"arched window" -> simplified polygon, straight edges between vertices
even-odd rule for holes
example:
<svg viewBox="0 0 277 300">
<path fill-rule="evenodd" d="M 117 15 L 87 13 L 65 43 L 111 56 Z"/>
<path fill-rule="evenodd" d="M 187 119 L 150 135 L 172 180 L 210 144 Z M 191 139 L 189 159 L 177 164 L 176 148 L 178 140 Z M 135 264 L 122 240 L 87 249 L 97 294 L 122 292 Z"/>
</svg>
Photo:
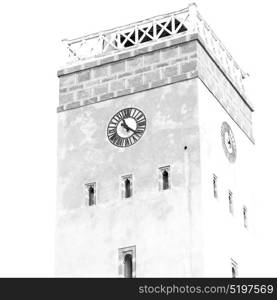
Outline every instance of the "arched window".
<svg viewBox="0 0 277 300">
<path fill-rule="evenodd" d="M 131 198 L 133 195 L 133 178 L 132 174 L 128 175 L 125 175 L 121 177 L 121 195 L 123 199 L 127 198 Z"/>
<path fill-rule="evenodd" d="M 217 183 L 217 177 L 214 173 L 213 176 L 213 190 L 214 198 L 218 198 Z"/>
<path fill-rule="evenodd" d="M 125 198 L 127 198 L 131 197 L 131 184 L 129 179 L 126 179 L 125 182 Z"/>
<path fill-rule="evenodd" d="M 233 194 L 230 190 L 228 193 L 229 207 L 229 212 L 232 214 L 234 214 L 233 203 Z"/>
<path fill-rule="evenodd" d="M 248 221 L 247 218 L 248 220 L 247 213 L 247 208 L 245 205 L 243 208 L 243 215 L 244 227 L 247 228 L 248 226 Z"/>
<path fill-rule="evenodd" d="M 232 278 L 236 278 L 238 275 L 238 266 L 236 262 L 232 259 L 231 260 L 231 266 Z"/>
<path fill-rule="evenodd" d="M 96 205 L 96 182 L 92 182 L 94 183 L 87 183 L 86 186 L 86 191 L 87 195 L 86 200 L 86 205 L 90 206 L 95 205 Z"/>
<path fill-rule="evenodd" d="M 170 166 L 165 166 L 167 167 L 163 167 L 159 168 L 159 190 L 166 190 L 170 189 Z"/>
<path fill-rule="evenodd" d="M 236 270 L 234 266 L 232 266 L 232 278 L 236 278 Z"/>
<path fill-rule="evenodd" d="M 119 269 L 118 267 L 120 277 L 128 278 L 132 278 L 136 277 L 136 246 L 128 246 L 130 247 L 119 248 Z"/>
<path fill-rule="evenodd" d="M 132 277 L 133 270 L 132 255 L 130 254 L 126 254 L 124 258 L 124 277 L 127 278 L 132 278 L 133 276 Z"/>
<path fill-rule="evenodd" d="M 88 192 L 89 190 L 89 206 L 94 205 L 95 203 L 95 190 L 93 186 L 90 186 Z"/>
<path fill-rule="evenodd" d="M 163 185 L 162 183 L 163 189 L 164 190 L 170 189 L 169 188 L 169 175 L 167 170 L 164 170 L 162 174 L 162 179 Z"/>
</svg>

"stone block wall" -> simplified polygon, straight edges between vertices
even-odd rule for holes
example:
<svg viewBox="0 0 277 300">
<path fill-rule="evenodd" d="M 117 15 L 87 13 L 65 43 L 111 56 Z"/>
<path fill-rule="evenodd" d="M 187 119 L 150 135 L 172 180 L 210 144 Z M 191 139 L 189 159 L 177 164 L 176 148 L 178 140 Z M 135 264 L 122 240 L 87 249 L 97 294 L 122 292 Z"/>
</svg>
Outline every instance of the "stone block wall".
<svg viewBox="0 0 277 300">
<path fill-rule="evenodd" d="M 205 47 L 203 40 L 195 34 L 194 35 L 184 36 L 141 48 L 117 54 L 104 58 L 98 58 L 92 61 L 79 63 L 78 65 L 60 70 L 58 73 L 60 80 L 59 106 L 57 111 L 60 112 L 127 95 L 198 77 L 199 77 L 221 105 L 253 143 L 254 139 L 252 129 L 252 114 L 253 110 L 252 106 L 241 91 L 220 66 L 216 58 L 212 57 Z"/>
<path fill-rule="evenodd" d="M 252 141 L 254 141 L 252 127 L 252 108 L 246 101 L 238 92 L 233 84 L 226 77 L 224 73 L 220 70 L 216 64 L 202 46 L 199 43 L 197 46 L 197 60 L 198 64 L 197 68 L 199 77 L 209 90 L 222 106 L 231 117 L 248 137 Z"/>
<path fill-rule="evenodd" d="M 196 41 L 192 41 L 187 43 L 135 56 L 135 57 L 120 60 L 109 64 L 105 64 L 66 75 L 60 77 L 60 87 L 59 112 L 65 110 L 79 107 L 97 102 L 138 92 L 195 77 L 197 75 L 196 70 Z"/>
</svg>

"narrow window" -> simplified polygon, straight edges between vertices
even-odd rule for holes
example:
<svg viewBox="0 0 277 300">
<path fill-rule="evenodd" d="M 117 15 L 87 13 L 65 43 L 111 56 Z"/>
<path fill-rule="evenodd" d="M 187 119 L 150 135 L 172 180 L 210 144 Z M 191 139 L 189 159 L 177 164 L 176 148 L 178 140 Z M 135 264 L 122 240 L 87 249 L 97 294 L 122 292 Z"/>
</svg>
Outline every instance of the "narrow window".
<svg viewBox="0 0 277 300">
<path fill-rule="evenodd" d="M 168 166 L 164 167 L 159 168 L 159 190 L 166 190 L 170 189 L 170 167 Z"/>
<path fill-rule="evenodd" d="M 217 177 L 214 173 L 213 176 L 213 190 L 214 198 L 218 198 L 217 182 Z"/>
<path fill-rule="evenodd" d="M 87 203 L 89 206 L 96 205 L 96 184 L 95 182 L 93 183 L 86 184 L 87 193 L 88 197 Z"/>
<path fill-rule="evenodd" d="M 131 198 L 133 194 L 133 190 L 132 175 L 126 175 L 128 176 L 123 176 L 122 179 L 122 197 L 125 198 Z"/>
<path fill-rule="evenodd" d="M 129 247 L 120 248 L 119 251 L 119 276 L 121 277 L 128 278 L 132 278 L 136 277 L 136 246 L 131 246 Z"/>
<path fill-rule="evenodd" d="M 244 227 L 247 228 L 248 226 L 248 219 L 247 212 L 247 208 L 245 205 L 243 208 L 243 215 Z"/>
<path fill-rule="evenodd" d="M 169 189 L 169 175 L 167 170 L 164 170 L 162 174 L 163 186 L 163 190 Z"/>
<path fill-rule="evenodd" d="M 126 254 L 124 258 L 124 277 L 126 278 L 130 278 L 134 277 L 132 275 L 133 270 L 132 255 L 130 254 Z"/>
<path fill-rule="evenodd" d="M 233 216 L 234 211 L 233 206 L 233 193 L 229 190 L 228 195 L 229 207 L 229 211 Z"/>
<path fill-rule="evenodd" d="M 94 205 L 95 203 L 95 191 L 93 187 L 91 185 L 89 188 L 89 206 Z"/>
<path fill-rule="evenodd" d="M 125 182 L 125 198 L 127 198 L 131 197 L 131 183 L 129 179 L 126 179 Z"/>
<path fill-rule="evenodd" d="M 236 278 L 238 275 L 238 267 L 236 262 L 232 259 L 231 260 L 231 268 L 232 278 Z"/>
</svg>

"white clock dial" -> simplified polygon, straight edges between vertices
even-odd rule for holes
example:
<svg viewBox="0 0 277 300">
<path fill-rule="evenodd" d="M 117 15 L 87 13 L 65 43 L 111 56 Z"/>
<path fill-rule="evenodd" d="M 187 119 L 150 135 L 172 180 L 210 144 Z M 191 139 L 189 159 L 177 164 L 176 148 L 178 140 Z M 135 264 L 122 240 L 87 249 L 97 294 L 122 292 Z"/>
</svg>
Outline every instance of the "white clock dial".
<svg viewBox="0 0 277 300">
<path fill-rule="evenodd" d="M 231 128 L 227 122 L 223 122 L 221 128 L 221 135 L 223 148 L 226 156 L 231 163 L 235 162 L 237 153 L 236 145 L 234 135 L 231 129 Z"/>
<path fill-rule="evenodd" d="M 125 108 L 115 114 L 110 121 L 108 125 L 107 131 L 107 135 L 110 142 L 114 145 L 118 147 L 128 147 L 134 144 L 141 138 L 145 131 L 146 127 L 146 118 L 143 112 L 136 108 Z"/>
</svg>

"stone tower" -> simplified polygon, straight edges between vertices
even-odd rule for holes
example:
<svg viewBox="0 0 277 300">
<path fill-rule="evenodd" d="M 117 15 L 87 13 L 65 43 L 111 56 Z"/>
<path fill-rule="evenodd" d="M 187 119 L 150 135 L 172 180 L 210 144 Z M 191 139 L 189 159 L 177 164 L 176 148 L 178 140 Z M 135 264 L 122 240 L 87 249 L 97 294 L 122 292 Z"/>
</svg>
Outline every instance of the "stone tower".
<svg viewBox="0 0 277 300">
<path fill-rule="evenodd" d="M 157 277 L 248 276 L 249 272 L 247 263 L 251 214 L 251 157 L 253 150 L 252 117 L 253 107 L 245 95 L 243 80 L 246 75 L 199 13 L 194 3 L 183 10 L 155 17 L 125 26 L 66 41 L 71 61 L 57 73 L 60 81 L 60 94 L 58 112 L 58 183 L 56 253 L 56 274 L 64 276 L 118 277 Z"/>
</svg>

